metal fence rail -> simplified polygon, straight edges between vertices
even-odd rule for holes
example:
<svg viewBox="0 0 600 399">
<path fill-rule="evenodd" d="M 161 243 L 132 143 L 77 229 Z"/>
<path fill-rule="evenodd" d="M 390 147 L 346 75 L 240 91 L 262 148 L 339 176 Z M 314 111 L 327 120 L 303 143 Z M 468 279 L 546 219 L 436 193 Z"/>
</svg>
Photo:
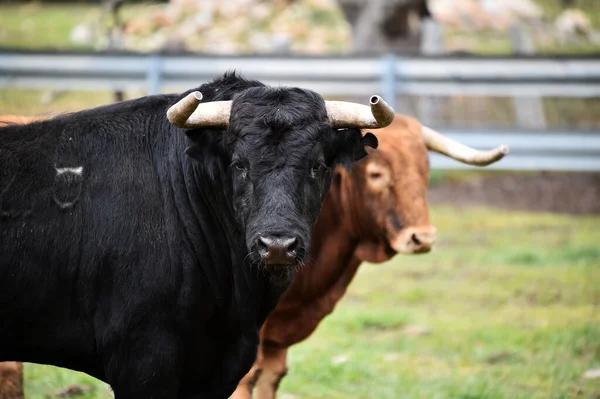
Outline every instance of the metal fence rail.
<svg viewBox="0 0 600 399">
<path fill-rule="evenodd" d="M 452 96 L 457 95 L 476 96 L 600 98 L 600 57 L 567 58 L 563 57 L 431 57 L 386 55 L 382 57 L 350 56 L 226 56 L 117 53 L 109 54 L 0 51 L 0 88 L 12 87 L 21 88 L 100 91 L 113 90 L 136 90 L 151 94 L 184 91 L 209 80 L 228 70 L 237 70 L 246 76 L 272 85 L 299 86 L 315 90 L 327 97 L 367 96 L 379 92 L 393 107 L 397 97 L 403 95 Z M 498 164 L 492 165 L 489 169 L 532 170 L 565 170 L 600 171 L 600 132 L 563 131 L 559 132 L 537 131 L 458 130 L 435 126 L 442 132 L 472 146 L 486 148 L 505 143 L 511 147 L 511 154 Z M 464 167 L 434 154 L 431 167 L 447 169 Z"/>
</svg>

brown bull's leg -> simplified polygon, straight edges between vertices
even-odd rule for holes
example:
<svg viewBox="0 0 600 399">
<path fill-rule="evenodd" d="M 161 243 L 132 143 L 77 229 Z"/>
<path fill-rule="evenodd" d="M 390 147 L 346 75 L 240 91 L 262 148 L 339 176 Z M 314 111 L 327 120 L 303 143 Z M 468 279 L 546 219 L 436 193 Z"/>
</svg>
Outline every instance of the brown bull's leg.
<svg viewBox="0 0 600 399">
<path fill-rule="evenodd" d="M 233 394 L 232 393 L 231 399 L 252 399 L 252 392 L 255 386 L 256 382 L 259 377 L 261 373 L 261 366 L 259 361 L 257 360 L 249 372 L 242 378 Z"/>
<path fill-rule="evenodd" d="M 286 362 L 287 358 L 287 348 L 280 348 L 269 346 L 262 347 L 262 361 L 261 368 L 262 370 L 255 385 L 256 399 L 275 399 L 280 382 L 287 373 L 287 366 Z"/>
<path fill-rule="evenodd" d="M 19 362 L 2 362 L 0 365 L 0 399 L 24 399 L 23 376 L 23 364 Z"/>
</svg>

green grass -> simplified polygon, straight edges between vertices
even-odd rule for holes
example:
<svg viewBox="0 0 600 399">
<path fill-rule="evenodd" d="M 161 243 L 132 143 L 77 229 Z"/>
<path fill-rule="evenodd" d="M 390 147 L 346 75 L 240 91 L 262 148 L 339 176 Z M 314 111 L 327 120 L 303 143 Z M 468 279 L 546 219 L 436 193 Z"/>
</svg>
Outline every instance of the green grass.
<svg viewBox="0 0 600 399">
<path fill-rule="evenodd" d="M 43 4 L 35 2 L 26 3 L 16 3 L 0 4 L 0 46 L 28 49 L 52 49 L 89 50 L 93 49 L 93 45 L 83 45 L 72 42 L 70 36 L 73 29 L 79 24 L 85 22 L 92 23 L 100 29 L 105 29 L 106 25 L 98 26 L 102 10 L 100 6 L 80 3 L 69 3 Z M 123 5 L 121 14 L 126 21 L 132 16 L 148 10 L 149 4 L 143 4 Z"/>
<path fill-rule="evenodd" d="M 314 335 L 291 350 L 290 372 L 280 390 L 305 398 L 562 398 L 572 397 L 597 398 L 600 393 L 600 380 L 582 380 L 585 370 L 600 366 L 600 253 L 597 246 L 600 218 L 547 215 L 497 211 L 483 208 L 466 210 L 435 207 L 432 216 L 442 234 L 435 253 L 417 257 L 398 256 L 384 265 L 363 265 L 344 300 Z M 387 328 L 357 330 L 343 327 L 353 323 L 354 316 L 370 313 L 370 325 L 391 321 Z M 420 325 L 431 329 L 431 335 L 408 336 L 402 332 L 406 325 Z M 346 363 L 334 364 L 331 359 L 341 355 L 349 357 Z M 399 321 L 388 316 L 398 313 Z"/>
<path fill-rule="evenodd" d="M 61 4 L 49 4 L 27 3 L 25 4 L 4 4 L 0 6 L 0 46 L 24 48 L 79 48 L 69 41 L 70 32 L 78 23 L 92 19 L 98 19 L 100 7 L 78 4 L 72 4 L 67 7 Z"/>
<path fill-rule="evenodd" d="M 102 105 L 108 104 L 114 101 L 112 94 L 108 92 L 85 92 L 71 91 L 58 94 L 55 98 L 47 102 L 43 102 L 43 97 L 51 91 L 16 89 L 2 89 L 0 92 L 0 115 L 12 114 L 12 115 L 35 116 L 49 115 L 67 112 L 71 112 Z"/>
<path fill-rule="evenodd" d="M 338 307 L 307 340 L 293 347 L 289 357 L 290 370 L 279 391 L 293 398 L 388 398 L 493 399 L 508 398 L 541 399 L 577 398 L 596 399 L 600 396 L 600 380 L 583 380 L 584 371 L 600 366 L 600 217 L 555 215 L 539 213 L 509 212 L 486 208 L 456 209 L 449 207 L 432 207 L 432 219 L 438 228 L 440 237 L 434 252 L 419 256 L 399 256 L 382 265 L 364 264 Z M 47 394 L 74 383 L 95 384 L 96 390 L 85 394 L 81 398 L 105 398 L 109 395 L 107 386 L 81 374 L 47 366 L 26 364 L 26 393 L 30 399 L 41 399 Z M 431 331 L 425 335 L 406 335 L 405 328 L 418 325 Z"/>
</svg>

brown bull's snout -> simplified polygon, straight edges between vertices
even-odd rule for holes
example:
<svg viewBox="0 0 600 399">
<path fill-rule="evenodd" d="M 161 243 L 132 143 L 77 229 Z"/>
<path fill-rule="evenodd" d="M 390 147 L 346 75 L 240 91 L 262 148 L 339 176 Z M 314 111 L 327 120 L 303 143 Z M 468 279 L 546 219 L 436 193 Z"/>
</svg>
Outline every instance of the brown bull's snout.
<svg viewBox="0 0 600 399">
<path fill-rule="evenodd" d="M 416 254 L 429 252 L 432 248 L 436 240 L 437 234 L 436 227 L 427 225 L 428 226 L 420 226 L 408 227 L 402 230 L 398 235 L 391 243 L 391 247 L 396 251 L 400 253 Z"/>
</svg>

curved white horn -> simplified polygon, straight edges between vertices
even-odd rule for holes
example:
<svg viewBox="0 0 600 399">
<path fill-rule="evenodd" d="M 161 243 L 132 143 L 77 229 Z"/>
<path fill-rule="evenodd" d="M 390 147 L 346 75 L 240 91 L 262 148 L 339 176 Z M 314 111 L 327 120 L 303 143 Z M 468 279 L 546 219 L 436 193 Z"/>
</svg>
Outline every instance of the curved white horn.
<svg viewBox="0 0 600 399">
<path fill-rule="evenodd" d="M 333 128 L 357 128 L 361 129 L 370 128 L 382 128 L 388 126 L 393 122 L 395 115 L 394 111 L 380 96 L 374 95 L 370 99 L 370 107 L 365 105 L 351 102 L 339 101 L 325 101 L 328 116 Z"/>
<path fill-rule="evenodd" d="M 457 160 L 466 164 L 477 166 L 486 166 L 499 160 L 509 153 L 509 146 L 503 145 L 491 150 L 483 151 L 474 149 L 442 135 L 432 129 L 422 125 L 422 134 L 424 142 L 429 149 Z"/>
<path fill-rule="evenodd" d="M 205 127 L 226 128 L 229 123 L 232 101 L 217 101 L 200 104 L 203 97 L 201 93 L 197 91 L 189 94 L 168 109 L 167 114 L 168 120 L 175 126 L 182 128 L 196 128 Z"/>
<path fill-rule="evenodd" d="M 202 94 L 196 91 L 189 94 L 168 109 L 167 118 L 173 125 L 183 128 L 213 127 L 224 128 L 228 127 L 231 111 L 232 101 L 218 101 L 201 104 Z M 329 120 L 334 128 L 382 128 L 391 124 L 395 116 L 394 111 L 381 97 L 375 95 L 370 98 L 370 107 L 358 103 L 338 101 L 326 101 L 326 108 Z"/>
</svg>

